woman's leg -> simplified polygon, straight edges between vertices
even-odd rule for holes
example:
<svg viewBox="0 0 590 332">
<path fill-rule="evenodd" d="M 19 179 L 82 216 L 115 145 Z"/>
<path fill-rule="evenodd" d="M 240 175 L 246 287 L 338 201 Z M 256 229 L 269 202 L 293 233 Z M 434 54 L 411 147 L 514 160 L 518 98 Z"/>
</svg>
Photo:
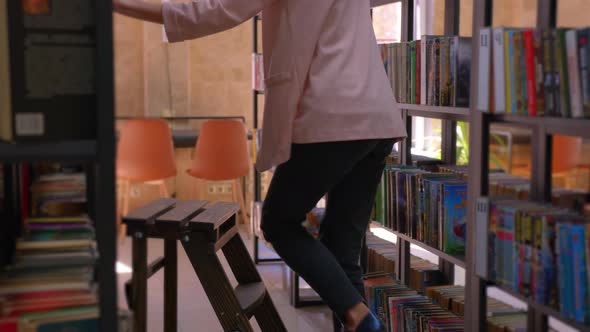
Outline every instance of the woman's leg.
<svg viewBox="0 0 590 332">
<path fill-rule="evenodd" d="M 322 196 L 335 187 L 357 169 L 357 165 L 364 163 L 368 156 L 374 156 L 376 148 L 383 145 L 381 140 L 360 141 L 310 144 L 293 145 L 291 159 L 277 168 L 263 207 L 262 229 L 266 238 L 287 264 L 307 281 L 338 316 L 343 318 L 348 310 L 363 301 L 362 295 L 341 266 L 340 261 L 324 244 L 310 236 L 301 224 L 305 218 L 305 214 L 311 210 Z M 364 177 L 365 181 L 372 181 L 373 175 Z M 374 195 L 374 191 L 365 193 L 368 196 Z"/>
<path fill-rule="evenodd" d="M 320 228 L 320 240 L 334 255 L 352 283 L 361 295 L 365 298 L 360 257 L 362 243 L 367 230 L 375 200 L 376 193 L 385 165 L 385 158 L 392 150 L 393 140 L 384 140 L 375 147 L 374 151 L 361 160 L 349 174 L 328 192 L 328 196 L 326 213 Z"/>
</svg>

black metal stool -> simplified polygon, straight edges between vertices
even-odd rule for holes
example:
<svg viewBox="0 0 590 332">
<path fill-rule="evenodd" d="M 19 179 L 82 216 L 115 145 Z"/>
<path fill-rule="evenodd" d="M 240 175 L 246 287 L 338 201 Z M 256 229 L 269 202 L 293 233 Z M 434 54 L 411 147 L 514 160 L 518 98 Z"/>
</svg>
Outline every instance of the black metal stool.
<svg viewBox="0 0 590 332">
<path fill-rule="evenodd" d="M 133 238 L 133 277 L 126 285 L 126 292 L 130 308 L 134 311 L 135 332 L 145 332 L 147 327 L 147 280 L 159 270 L 164 268 L 164 330 L 168 332 L 177 331 L 177 245 L 176 241 L 180 240 L 224 330 L 249 332 L 253 330 L 249 320 L 254 315 L 262 331 L 277 332 L 287 331 L 257 270 L 238 232 L 236 221 L 236 214 L 239 209 L 238 204 L 225 202 L 212 203 L 204 201 L 192 201 L 178 202 L 174 199 L 161 199 L 134 211 L 122 219 L 127 226 L 127 234 Z M 147 238 L 158 238 L 164 240 L 164 256 L 147 265 Z M 234 290 L 216 254 L 221 248 L 239 285 Z"/>
</svg>

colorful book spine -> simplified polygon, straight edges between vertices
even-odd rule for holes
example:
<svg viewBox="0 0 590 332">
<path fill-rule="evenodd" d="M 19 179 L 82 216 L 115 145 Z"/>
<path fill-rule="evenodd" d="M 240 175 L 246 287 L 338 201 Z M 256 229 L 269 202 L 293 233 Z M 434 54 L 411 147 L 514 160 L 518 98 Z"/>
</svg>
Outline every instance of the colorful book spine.
<svg viewBox="0 0 590 332">
<path fill-rule="evenodd" d="M 585 225 L 581 223 L 575 223 L 570 225 L 571 247 L 572 251 L 573 287 L 573 309 L 574 319 L 578 322 L 583 323 L 587 321 L 589 310 L 588 304 L 589 298 L 587 280 L 587 270 L 585 252 Z"/>
<path fill-rule="evenodd" d="M 542 33 L 543 55 L 544 73 L 545 108 L 545 116 L 557 116 L 558 86 L 557 75 L 555 68 L 555 64 L 554 60 L 555 54 L 553 45 L 554 43 L 554 33 L 550 30 L 543 30 Z"/>
<path fill-rule="evenodd" d="M 455 68 L 456 72 L 454 76 L 454 99 L 451 100 L 454 107 L 469 107 L 470 93 L 471 64 L 472 52 L 472 39 L 467 37 L 455 37 L 457 45 L 457 50 L 455 58 L 451 60 L 456 62 Z"/>
<path fill-rule="evenodd" d="M 535 49 L 534 30 L 527 30 L 523 32 L 524 44 L 526 67 L 526 85 L 528 105 L 528 114 L 532 116 L 537 116 L 537 94 L 536 90 L 537 86 L 536 74 L 535 55 Z"/>
<path fill-rule="evenodd" d="M 440 72 L 441 46 L 441 37 L 433 39 L 432 52 L 433 56 L 432 57 L 432 66 L 430 70 L 433 74 L 432 79 L 431 89 L 432 93 L 432 101 L 431 105 L 436 106 L 440 106 L 440 90 L 441 92 L 440 78 L 441 70 Z"/>
<path fill-rule="evenodd" d="M 415 43 L 416 64 L 415 73 L 416 78 L 415 79 L 415 103 L 420 105 L 422 96 L 421 95 L 422 91 L 421 86 L 422 88 L 422 77 L 421 79 L 422 71 L 421 67 L 422 63 L 422 44 L 421 40 L 417 40 Z"/>
<path fill-rule="evenodd" d="M 590 35 L 590 28 L 586 28 L 578 30 L 578 49 L 580 69 L 580 76 L 582 92 L 582 100 L 584 117 L 590 117 L 590 41 L 589 43 Z"/>
<path fill-rule="evenodd" d="M 569 318 L 573 319 L 573 307 L 572 309 L 573 287 L 572 254 L 569 224 L 565 223 L 559 223 L 558 226 L 557 240 L 559 253 L 558 256 L 558 269 L 559 295 L 560 311 L 563 317 Z"/>
<path fill-rule="evenodd" d="M 490 74 L 491 62 L 492 40 L 491 36 L 492 30 L 491 28 L 484 28 L 480 29 L 479 42 L 480 51 L 479 56 L 479 74 L 481 79 L 478 80 L 478 110 L 487 113 L 491 112 L 489 103 L 490 89 L 489 81 L 486 79 L 491 76 Z"/>
<path fill-rule="evenodd" d="M 440 58 L 439 63 L 440 68 L 439 71 L 439 86 L 440 88 L 438 104 L 440 106 L 449 106 L 449 88 L 450 78 L 449 80 L 450 72 L 450 61 L 449 57 L 450 53 L 449 49 L 450 47 L 450 37 L 441 37 L 440 40 L 440 47 L 439 54 Z"/>
<path fill-rule="evenodd" d="M 427 49 L 428 40 L 428 36 L 422 36 L 420 43 L 420 50 L 421 48 L 420 55 L 420 104 L 424 105 L 428 105 L 428 87 L 427 83 L 428 79 L 428 64 L 429 56 L 428 58 L 429 53 Z"/>
<path fill-rule="evenodd" d="M 516 81 L 514 62 L 515 57 L 514 48 L 514 32 L 516 31 L 510 30 L 505 31 L 505 52 L 506 88 L 506 105 L 507 113 L 513 114 L 517 114 Z"/>
<path fill-rule="evenodd" d="M 443 232 L 444 236 L 442 245 L 444 253 L 455 254 L 464 253 L 465 249 L 466 233 L 466 208 L 467 186 L 466 182 L 459 184 L 443 184 L 443 220 Z"/>
<path fill-rule="evenodd" d="M 498 114 L 505 113 L 507 109 L 507 104 L 506 100 L 507 92 L 506 86 L 505 51 L 504 43 L 505 35 L 505 29 L 502 27 L 492 29 L 493 39 L 492 43 L 493 67 L 493 78 L 494 86 L 493 84 L 494 94 L 494 107 L 493 112 Z"/>
<path fill-rule="evenodd" d="M 523 31 L 514 31 L 512 41 L 513 54 L 510 60 L 513 64 L 512 69 L 514 73 L 514 81 L 512 82 L 514 87 L 514 94 L 516 105 L 516 114 L 523 115 L 525 114 L 525 86 L 523 86 L 524 68 L 525 70 L 524 64 L 523 41 Z"/>
<path fill-rule="evenodd" d="M 409 103 L 414 104 L 416 103 L 416 98 L 415 100 L 416 94 L 415 90 L 416 82 L 416 42 L 412 40 L 409 44 L 410 60 L 410 66 L 409 75 L 410 79 L 409 92 Z"/>
<path fill-rule="evenodd" d="M 545 93 L 544 89 L 545 69 L 543 51 L 543 42 L 542 33 L 540 29 L 538 29 L 533 31 L 534 47 L 534 61 L 533 59 L 535 74 L 535 110 L 537 116 L 545 116 Z"/>
<path fill-rule="evenodd" d="M 580 69 L 578 55 L 578 38 L 576 30 L 570 30 L 565 32 L 565 36 L 567 60 L 567 64 L 569 80 L 570 114 L 574 118 L 583 118 L 584 114 L 582 104 L 582 97 L 580 77 Z"/>
<path fill-rule="evenodd" d="M 569 93 L 569 79 L 567 55 L 566 42 L 565 36 L 567 29 L 561 28 L 555 30 L 555 43 L 554 47 L 555 55 L 555 64 L 557 73 L 556 80 L 559 84 L 559 88 L 556 92 L 559 97 L 558 104 L 558 116 L 565 117 L 571 117 L 571 109 Z"/>
</svg>

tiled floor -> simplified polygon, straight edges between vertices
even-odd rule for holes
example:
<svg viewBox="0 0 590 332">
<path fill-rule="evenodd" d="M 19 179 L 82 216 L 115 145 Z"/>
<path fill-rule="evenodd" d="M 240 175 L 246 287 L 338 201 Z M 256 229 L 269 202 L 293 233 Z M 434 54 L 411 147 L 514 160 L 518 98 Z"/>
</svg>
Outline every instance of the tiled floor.
<svg viewBox="0 0 590 332">
<path fill-rule="evenodd" d="M 288 330 L 295 332 L 332 331 L 331 312 L 324 306 L 310 307 L 296 310 L 289 302 L 289 270 L 282 264 L 259 266 L 259 270 Z M 179 258 L 179 295 L 179 332 L 210 332 L 223 331 L 193 269 L 180 243 L 178 248 Z M 163 272 L 160 271 L 148 281 L 148 332 L 163 332 Z M 131 239 L 126 239 L 119 247 L 118 253 L 119 257 L 119 307 L 128 307 L 123 292 L 123 285 L 131 276 L 130 270 L 127 268 L 131 266 Z M 148 260 L 151 261 L 163 254 L 163 242 L 159 240 L 149 240 L 148 245 Z M 252 248 L 251 240 L 244 240 L 248 248 Z M 260 330 L 253 319 L 256 331 Z M 233 276 L 229 272 L 230 278 L 234 284 Z M 227 268 L 227 263 L 222 259 L 223 264 Z"/>
</svg>

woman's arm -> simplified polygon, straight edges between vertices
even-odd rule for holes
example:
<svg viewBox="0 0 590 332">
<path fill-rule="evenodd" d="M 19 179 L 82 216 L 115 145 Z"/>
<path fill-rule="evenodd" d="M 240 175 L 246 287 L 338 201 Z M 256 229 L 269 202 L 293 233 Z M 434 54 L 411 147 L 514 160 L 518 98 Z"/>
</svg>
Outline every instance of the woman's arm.
<svg viewBox="0 0 590 332">
<path fill-rule="evenodd" d="M 153 3 L 142 0 L 113 0 L 113 9 L 117 12 L 121 14 L 142 20 L 148 21 L 156 23 L 163 24 L 162 6 L 161 4 Z"/>
<path fill-rule="evenodd" d="M 168 40 L 174 42 L 203 37 L 230 29 L 246 21 L 254 16 L 267 6 L 278 0 L 196 0 L 180 2 L 166 2 L 162 4 L 155 4 L 142 0 L 113 0 L 115 11 L 125 15 L 148 21 L 164 24 Z"/>
</svg>

